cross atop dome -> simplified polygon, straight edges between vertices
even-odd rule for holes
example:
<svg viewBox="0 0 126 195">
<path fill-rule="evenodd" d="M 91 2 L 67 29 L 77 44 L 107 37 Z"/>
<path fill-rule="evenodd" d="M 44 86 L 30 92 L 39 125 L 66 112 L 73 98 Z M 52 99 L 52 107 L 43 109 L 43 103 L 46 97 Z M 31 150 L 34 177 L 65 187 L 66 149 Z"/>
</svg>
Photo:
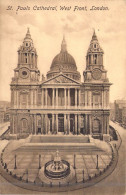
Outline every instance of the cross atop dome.
<svg viewBox="0 0 126 195">
<path fill-rule="evenodd" d="M 95 28 L 94 30 L 94 34 L 93 32 L 92 40 L 98 40 L 95 32 Z"/>
<path fill-rule="evenodd" d="M 61 52 L 66 52 L 67 50 L 67 46 L 65 38 L 65 35 L 63 35 L 63 38 L 61 46 Z"/>
</svg>

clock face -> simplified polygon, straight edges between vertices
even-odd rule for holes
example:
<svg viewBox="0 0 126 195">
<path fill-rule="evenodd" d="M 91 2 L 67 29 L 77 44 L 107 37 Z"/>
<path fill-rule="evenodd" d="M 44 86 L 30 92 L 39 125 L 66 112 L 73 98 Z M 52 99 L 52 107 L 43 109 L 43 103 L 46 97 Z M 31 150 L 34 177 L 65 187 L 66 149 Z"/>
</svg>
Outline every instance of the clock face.
<svg viewBox="0 0 126 195">
<path fill-rule="evenodd" d="M 20 76 L 24 79 L 28 77 L 29 75 L 29 70 L 27 68 L 24 68 L 20 69 Z"/>
<path fill-rule="evenodd" d="M 99 80 L 101 78 L 102 74 L 101 70 L 97 69 L 94 69 L 92 72 L 92 76 L 95 80 Z"/>
</svg>

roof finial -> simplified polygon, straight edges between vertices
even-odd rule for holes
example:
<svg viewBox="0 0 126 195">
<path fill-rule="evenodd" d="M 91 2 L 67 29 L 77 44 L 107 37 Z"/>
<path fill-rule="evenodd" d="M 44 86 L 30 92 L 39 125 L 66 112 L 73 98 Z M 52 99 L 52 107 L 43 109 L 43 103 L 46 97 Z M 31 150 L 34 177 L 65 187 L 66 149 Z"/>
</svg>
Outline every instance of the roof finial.
<svg viewBox="0 0 126 195">
<path fill-rule="evenodd" d="M 31 39 L 31 37 L 29 28 L 28 26 L 27 31 L 25 39 L 28 39 L 26 38 Z"/>
<path fill-rule="evenodd" d="M 27 34 L 30 34 L 30 30 L 28 26 L 27 29 Z"/>
<path fill-rule="evenodd" d="M 65 35 L 63 33 L 63 38 L 61 46 L 61 52 L 66 52 L 67 50 L 67 46 L 65 38 Z"/>
</svg>

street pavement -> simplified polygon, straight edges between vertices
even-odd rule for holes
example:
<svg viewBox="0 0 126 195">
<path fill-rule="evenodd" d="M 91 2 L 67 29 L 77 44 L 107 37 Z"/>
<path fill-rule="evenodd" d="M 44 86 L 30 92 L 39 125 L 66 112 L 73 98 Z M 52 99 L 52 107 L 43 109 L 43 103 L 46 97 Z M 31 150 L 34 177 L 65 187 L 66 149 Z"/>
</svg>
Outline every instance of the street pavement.
<svg viewBox="0 0 126 195">
<path fill-rule="evenodd" d="M 126 130 L 118 125 L 112 122 L 111 123 L 111 124 L 119 133 L 122 139 L 122 143 L 120 148 L 119 151 L 119 158 L 117 166 L 113 173 L 104 179 L 100 182 L 89 188 L 86 188 L 78 190 L 66 192 L 62 192 L 52 193 L 55 195 L 60 195 L 58 194 L 65 195 L 78 195 L 76 194 L 83 195 L 124 195 L 126 194 L 125 191 L 125 167 L 126 161 L 125 156 L 126 150 L 125 146 L 126 140 Z M 8 183 L 0 174 L 0 194 L 36 194 L 49 195 L 50 193 L 41 192 L 37 192 L 23 189 L 13 185 L 10 183 Z"/>
</svg>

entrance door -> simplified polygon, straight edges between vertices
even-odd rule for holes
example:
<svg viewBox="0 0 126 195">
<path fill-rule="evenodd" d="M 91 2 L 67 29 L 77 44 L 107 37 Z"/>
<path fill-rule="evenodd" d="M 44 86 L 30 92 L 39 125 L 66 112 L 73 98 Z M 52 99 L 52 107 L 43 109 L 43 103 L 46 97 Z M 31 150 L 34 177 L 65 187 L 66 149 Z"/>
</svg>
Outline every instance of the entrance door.
<svg viewBox="0 0 126 195">
<path fill-rule="evenodd" d="M 52 114 L 48 114 L 48 116 L 49 122 L 48 120 L 49 124 L 49 132 L 52 132 Z"/>
<path fill-rule="evenodd" d="M 22 132 L 28 132 L 28 123 L 27 118 L 26 120 L 25 118 L 21 120 L 21 126 Z"/>
<path fill-rule="evenodd" d="M 38 128 L 38 134 L 41 134 L 41 128 Z"/>
<path fill-rule="evenodd" d="M 61 114 L 59 114 L 58 117 L 58 132 L 64 132 L 64 116 Z"/>
<path fill-rule="evenodd" d="M 75 121 L 74 116 L 75 115 L 72 115 L 74 114 L 70 115 L 70 132 L 74 133 L 75 128 L 74 119 Z"/>
<path fill-rule="evenodd" d="M 74 132 L 74 122 L 72 117 L 70 120 L 70 132 Z"/>
</svg>

